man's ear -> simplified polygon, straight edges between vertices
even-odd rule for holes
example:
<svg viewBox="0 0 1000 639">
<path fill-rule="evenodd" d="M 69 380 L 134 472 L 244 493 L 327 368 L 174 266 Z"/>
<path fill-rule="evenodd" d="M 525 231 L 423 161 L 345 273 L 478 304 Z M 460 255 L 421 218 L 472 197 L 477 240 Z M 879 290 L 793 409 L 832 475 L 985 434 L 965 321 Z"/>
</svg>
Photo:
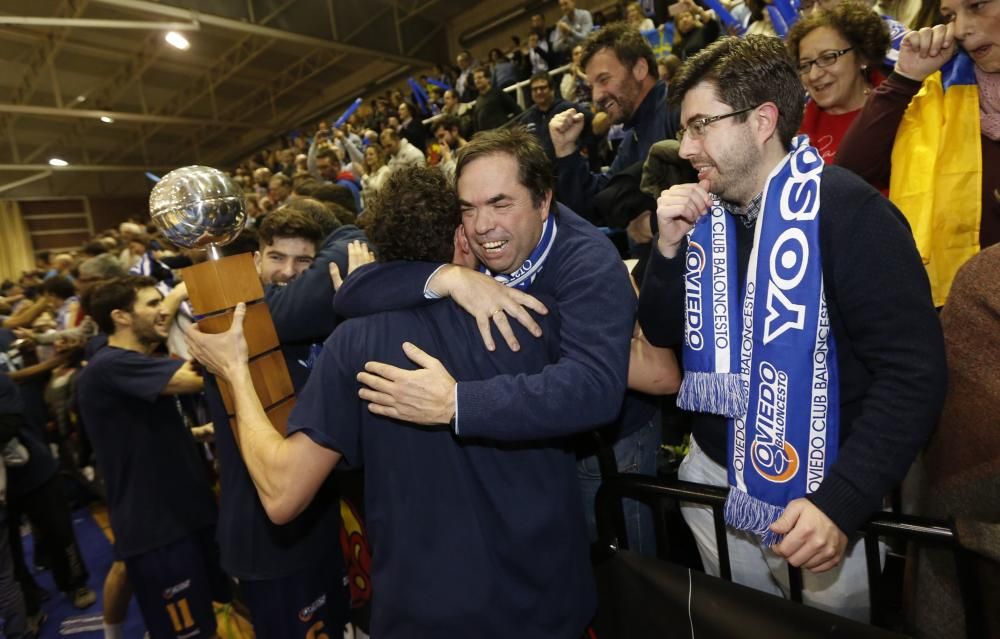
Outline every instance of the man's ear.
<svg viewBox="0 0 1000 639">
<path fill-rule="evenodd" d="M 130 313 L 120 309 L 115 309 L 111 311 L 110 317 L 117 328 L 118 326 L 127 327 L 131 325 L 131 318 Z"/>
<path fill-rule="evenodd" d="M 258 250 L 253 252 L 253 257 L 254 265 L 259 275 L 261 271 L 262 259 L 261 252 Z"/>
<path fill-rule="evenodd" d="M 777 131 L 779 116 L 779 108 L 772 102 L 765 102 L 759 106 L 751 116 L 753 121 L 754 129 L 761 144 L 764 143 L 772 137 L 778 135 Z"/>
<path fill-rule="evenodd" d="M 635 80 L 641 83 L 649 74 L 649 70 L 648 61 L 641 56 L 635 63 L 632 68 L 632 73 Z"/>
<path fill-rule="evenodd" d="M 550 208 L 553 204 L 553 192 L 554 191 L 550 190 L 546 192 L 541 205 L 542 217 L 543 223 L 547 218 L 550 212 Z"/>
</svg>

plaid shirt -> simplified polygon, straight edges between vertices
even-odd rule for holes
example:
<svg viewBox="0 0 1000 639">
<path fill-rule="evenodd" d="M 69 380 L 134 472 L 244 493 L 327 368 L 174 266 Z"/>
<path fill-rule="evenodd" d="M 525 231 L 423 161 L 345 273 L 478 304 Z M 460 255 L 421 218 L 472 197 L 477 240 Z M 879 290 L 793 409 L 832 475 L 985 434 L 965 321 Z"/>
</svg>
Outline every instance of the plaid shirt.
<svg viewBox="0 0 1000 639">
<path fill-rule="evenodd" d="M 741 207 L 726 201 L 722 201 L 722 205 L 725 210 L 731 214 L 739 218 L 748 229 L 753 227 L 761 210 L 763 192 L 756 195 L 745 207 Z"/>
</svg>

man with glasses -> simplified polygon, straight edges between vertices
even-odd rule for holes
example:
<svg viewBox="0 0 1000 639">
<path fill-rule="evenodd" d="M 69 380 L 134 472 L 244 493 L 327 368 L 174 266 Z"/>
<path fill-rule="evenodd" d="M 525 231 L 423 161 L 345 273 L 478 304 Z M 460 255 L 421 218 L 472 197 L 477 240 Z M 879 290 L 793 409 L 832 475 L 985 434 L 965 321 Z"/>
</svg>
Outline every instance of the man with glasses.
<svg viewBox="0 0 1000 639">
<path fill-rule="evenodd" d="M 589 111 L 578 105 L 556 96 L 552 77 L 544 70 L 533 75 L 530 81 L 531 95 L 533 106 L 515 118 L 511 123 L 524 125 L 539 141 L 548 157 L 554 161 L 556 156 L 549 130 L 549 124 L 556 115 L 570 109 L 583 114 L 585 121 L 584 130 L 588 132 L 593 116 Z"/>
<path fill-rule="evenodd" d="M 926 276 L 904 219 L 890 202 L 849 172 L 827 165 L 804 137 L 797 137 L 804 101 L 796 69 L 776 37 L 723 38 L 686 62 L 675 79 L 673 99 L 681 104 L 680 154 L 698 171 L 698 183 L 676 185 L 660 195 L 657 211 L 659 231 L 640 298 L 639 322 L 652 344 L 684 348 L 685 379 L 677 402 L 693 412 L 691 452 L 680 467 L 681 480 L 731 487 L 726 512 L 728 549 L 734 581 L 774 594 L 789 596 L 787 564 L 803 568 L 803 599 L 807 604 L 866 622 L 869 615 L 864 552 L 854 535 L 903 476 L 935 425 L 945 386 L 943 343 Z M 686 503 L 682 513 L 695 535 L 707 571 L 719 575 L 719 560 L 711 511 Z"/>
</svg>

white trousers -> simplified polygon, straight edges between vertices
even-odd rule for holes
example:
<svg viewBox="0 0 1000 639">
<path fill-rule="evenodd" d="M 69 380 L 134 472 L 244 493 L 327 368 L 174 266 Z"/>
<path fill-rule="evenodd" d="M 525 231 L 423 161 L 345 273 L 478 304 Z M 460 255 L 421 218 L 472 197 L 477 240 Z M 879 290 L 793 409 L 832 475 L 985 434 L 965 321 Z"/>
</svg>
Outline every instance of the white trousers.
<svg viewBox="0 0 1000 639">
<path fill-rule="evenodd" d="M 843 561 L 833 569 L 818 574 L 802 569 L 803 590 L 802 600 L 807 605 L 865 623 L 870 622 L 870 609 L 864 543 L 859 538 L 849 545 Z M 727 538 L 733 581 L 777 596 L 789 598 L 788 563 L 767 547 L 762 547 L 755 536 L 727 527 Z M 711 507 L 686 502 L 681 504 L 683 517 L 694 535 L 706 572 L 719 577 L 719 560 Z M 728 486 L 726 468 L 712 461 L 692 437 L 690 453 L 680 465 L 679 476 L 681 480 L 715 486 Z M 885 546 L 880 543 L 880 559 L 884 562 Z"/>
</svg>

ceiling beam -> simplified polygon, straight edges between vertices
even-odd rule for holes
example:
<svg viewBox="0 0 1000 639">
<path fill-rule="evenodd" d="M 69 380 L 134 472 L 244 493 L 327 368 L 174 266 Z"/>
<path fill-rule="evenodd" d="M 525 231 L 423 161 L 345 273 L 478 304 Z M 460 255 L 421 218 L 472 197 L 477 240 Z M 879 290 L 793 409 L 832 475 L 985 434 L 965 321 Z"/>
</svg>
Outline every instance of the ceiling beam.
<svg viewBox="0 0 1000 639">
<path fill-rule="evenodd" d="M 211 70 L 184 91 L 175 95 L 168 104 L 158 110 L 167 113 L 182 113 L 213 91 L 216 86 L 235 74 L 273 45 L 273 41 L 258 39 L 247 36 L 235 45 L 220 58 L 218 68 Z M 138 140 L 117 154 L 120 159 L 144 144 L 164 127 L 157 126 L 142 132 Z M 229 118 L 228 122 L 244 122 L 243 118 Z M 198 118 L 204 126 L 213 126 L 208 121 Z M 110 153 L 101 159 L 109 158 Z M 178 116 L 159 116 L 163 117 L 180 117 Z M 252 128 L 269 128 L 265 126 Z"/>
<path fill-rule="evenodd" d="M 52 172 L 49 168 L 38 173 L 4 184 L 0 185 L 0 193 L 20 187 L 51 176 Z"/>
<path fill-rule="evenodd" d="M 181 19 L 193 19 L 204 25 L 286 41 L 307 47 L 321 48 L 348 54 L 368 57 L 376 56 L 403 64 L 421 63 L 431 66 L 435 61 L 425 60 L 417 60 L 401 55 L 389 52 L 306 35 L 214 15 L 196 12 L 154 3 L 146 0 L 91 0 L 91 2 L 124 9 L 150 13 Z"/>
<path fill-rule="evenodd" d="M 163 22 L 77 18 L 54 18 L 23 16 L 6 16 L 0 16 L 0 25 L 19 25 L 49 27 L 102 28 L 181 31 L 196 31 L 200 29 L 200 25 L 196 22 Z"/>
<path fill-rule="evenodd" d="M 146 35 L 138 49 L 127 62 L 125 66 L 119 69 L 104 83 L 103 87 L 95 87 L 88 92 L 98 105 L 111 105 L 129 86 L 140 80 L 142 75 L 160 54 L 159 34 L 151 33 Z M 86 121 L 78 121 L 71 136 L 65 136 L 36 148 L 24 161 L 29 162 L 35 159 L 54 145 L 60 147 L 65 147 L 74 139 L 84 137 Z M 73 102 L 70 107 L 77 107 L 80 102 Z"/>
<path fill-rule="evenodd" d="M 28 115 L 48 118 L 96 120 L 103 116 L 112 117 L 115 121 L 150 123 L 169 125 L 200 126 L 253 129 L 267 129 L 272 125 L 268 123 L 249 123 L 245 121 L 237 121 L 205 118 L 136 113 L 110 110 L 90 110 L 10 104 L 0 103 L 0 113 L 11 113 L 21 115 Z"/>
<path fill-rule="evenodd" d="M 270 105 L 274 101 L 290 92 L 328 68 L 342 61 L 347 56 L 341 55 L 332 55 L 328 52 L 316 51 L 293 63 L 280 74 L 276 75 L 271 85 L 259 92 L 250 94 L 228 106 L 222 113 L 222 119 L 244 118 Z M 209 142 L 219 136 L 218 131 L 204 131 L 206 137 L 202 138 L 206 147 L 215 148 Z M 219 147 L 213 154 L 213 158 L 220 158 L 229 154 L 228 149 Z M 283 133 L 272 129 L 267 135 L 271 137 Z"/>
<path fill-rule="evenodd" d="M 135 57 L 135 51 L 109 46 L 97 46 L 67 39 L 62 45 L 63 51 L 82 54 L 91 58 L 119 63 L 125 63 Z M 214 59 L 210 61 L 198 57 L 189 50 L 183 57 L 183 62 L 165 58 L 160 58 L 155 61 L 155 67 L 180 75 L 193 76 L 211 69 L 216 62 Z M 47 39 L 43 31 L 21 29 L 10 27 L 0 27 L 0 41 L 8 41 L 15 44 L 26 44 L 31 45 Z M 233 79 L 249 86 L 257 85 L 262 82 L 268 81 L 270 76 L 251 67 L 246 69 L 238 76 Z M 71 71 L 75 73 L 84 73 L 84 71 Z"/>
<path fill-rule="evenodd" d="M 237 75 L 255 59 L 274 45 L 275 40 L 259 38 L 246 33 L 217 59 L 217 60 L 196 82 L 174 95 L 171 100 L 157 111 L 161 114 L 181 115 L 207 95 L 212 98 L 213 116 L 218 120 L 218 113 L 214 99 L 214 93 L 217 86 Z M 138 147 L 144 150 L 146 142 L 162 129 L 161 125 L 142 132 L 138 140 L 119 154 L 119 158 L 125 157 Z M 297 0 L 286 0 L 260 20 L 260 24 L 268 23 L 292 5 Z M 105 154 L 101 159 L 106 160 L 112 154 Z M 230 118 L 231 121 L 243 121 L 237 118 Z"/>
<path fill-rule="evenodd" d="M 161 164 L 153 165 L 111 165 L 89 164 L 73 164 L 63 167 L 54 167 L 47 164 L 0 164 L 0 172 L 7 171 L 17 172 L 30 171 L 51 171 L 52 173 L 75 172 L 124 172 L 147 171 L 171 171 L 178 165 Z"/>
<path fill-rule="evenodd" d="M 28 72 L 19 84 L 14 95 L 14 102 L 22 104 L 27 103 L 34 94 L 43 69 L 52 62 L 69 34 L 69 29 L 60 29 L 49 35 L 41 47 L 34 52 L 28 65 Z M 63 17 L 78 17 L 83 11 L 87 1 L 74 1 L 70 0 L 60 5 L 58 12 Z"/>
<path fill-rule="evenodd" d="M 14 90 L 13 101 L 19 104 L 26 104 L 34 94 L 43 71 L 48 65 L 52 64 L 63 43 L 69 35 L 69 29 L 61 29 L 49 34 L 40 47 L 36 48 L 29 57 L 27 64 L 27 72 Z M 86 5 L 86 0 L 63 0 L 55 12 L 60 17 L 79 17 Z M 16 121 L 17 115 L 0 117 L 0 128 L 6 128 L 13 136 L 15 132 L 13 126 Z"/>
</svg>

